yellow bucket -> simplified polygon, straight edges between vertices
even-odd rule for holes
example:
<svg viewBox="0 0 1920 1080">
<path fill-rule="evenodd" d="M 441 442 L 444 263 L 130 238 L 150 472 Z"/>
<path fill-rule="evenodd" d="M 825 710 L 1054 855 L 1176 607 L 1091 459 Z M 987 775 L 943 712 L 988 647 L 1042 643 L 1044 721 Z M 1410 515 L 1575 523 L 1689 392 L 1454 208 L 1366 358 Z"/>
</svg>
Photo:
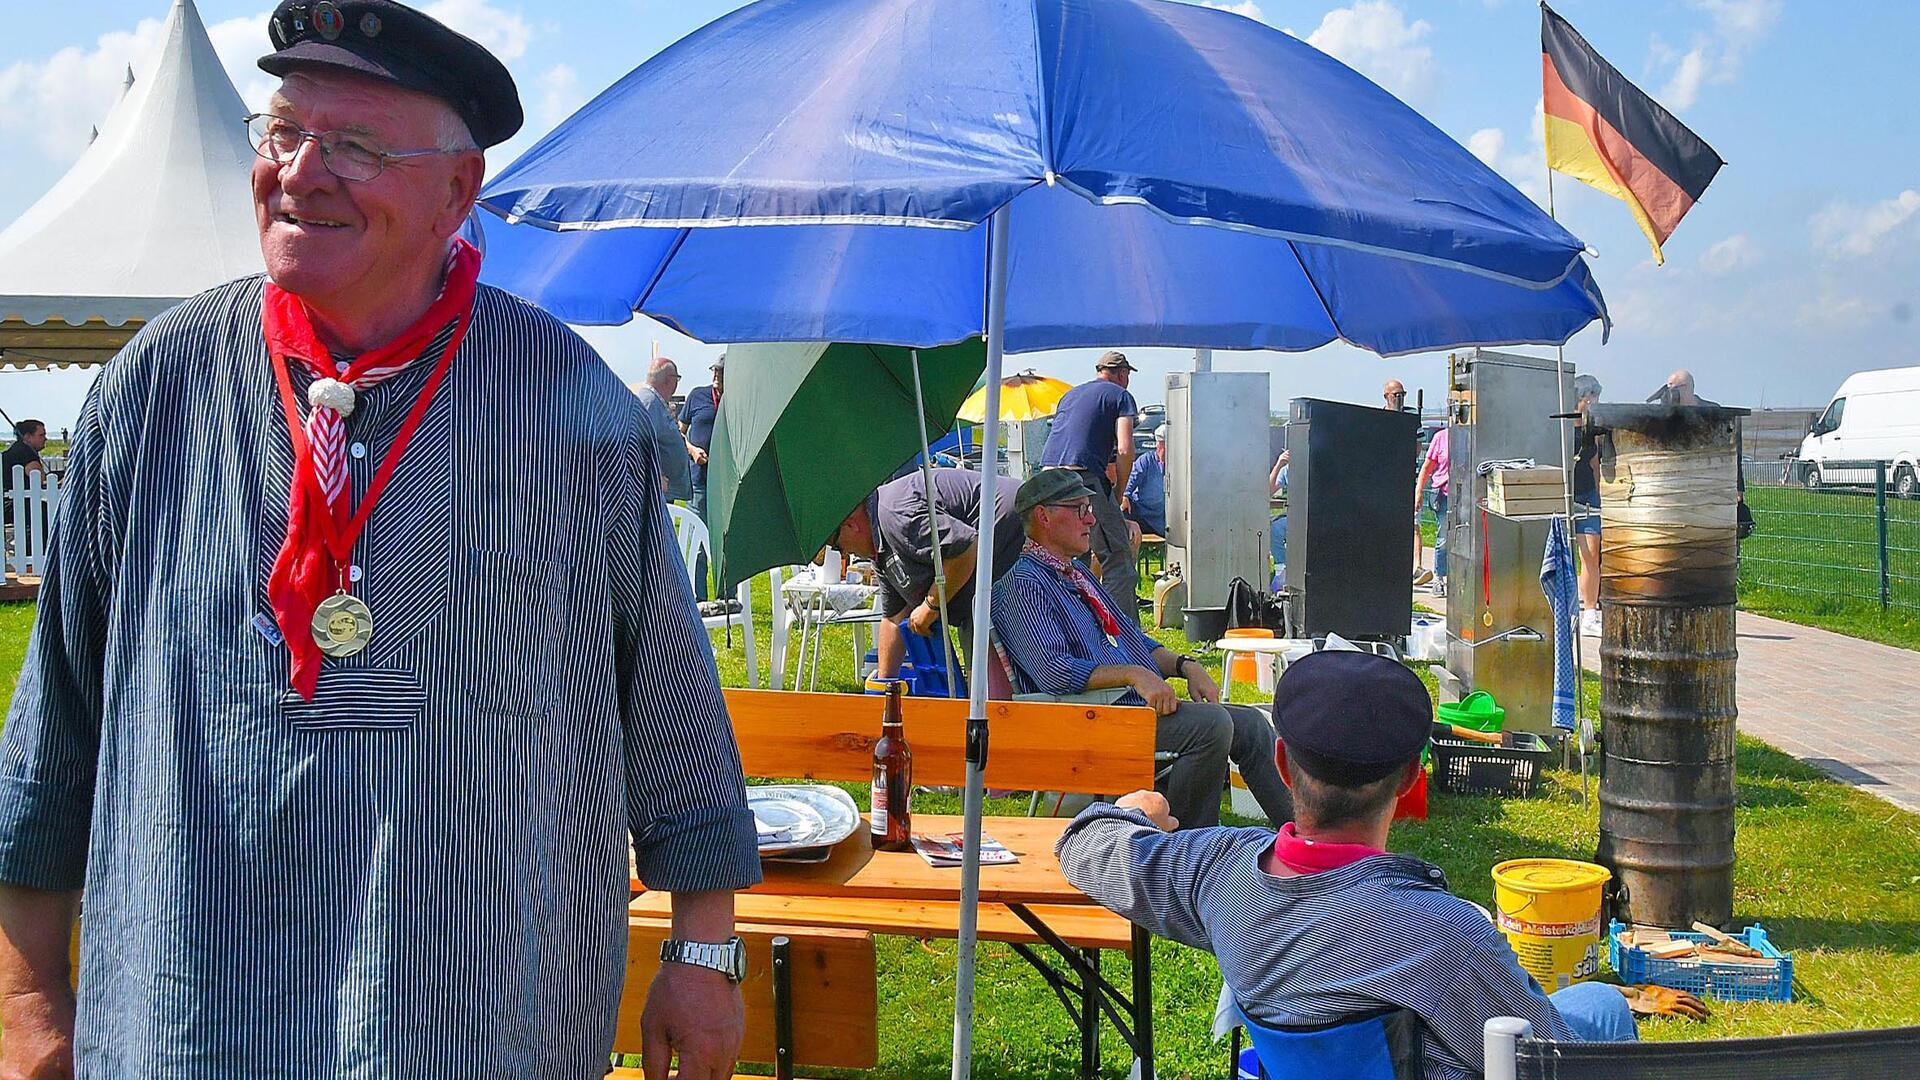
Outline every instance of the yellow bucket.
<svg viewBox="0 0 1920 1080">
<path fill-rule="evenodd" d="M 1550 992 L 1595 975 L 1598 968 L 1603 888 L 1611 875 L 1606 868 L 1590 863 L 1558 859 L 1518 859 L 1502 862 L 1493 868 L 1498 927 L 1506 934 L 1522 967 Z"/>
</svg>

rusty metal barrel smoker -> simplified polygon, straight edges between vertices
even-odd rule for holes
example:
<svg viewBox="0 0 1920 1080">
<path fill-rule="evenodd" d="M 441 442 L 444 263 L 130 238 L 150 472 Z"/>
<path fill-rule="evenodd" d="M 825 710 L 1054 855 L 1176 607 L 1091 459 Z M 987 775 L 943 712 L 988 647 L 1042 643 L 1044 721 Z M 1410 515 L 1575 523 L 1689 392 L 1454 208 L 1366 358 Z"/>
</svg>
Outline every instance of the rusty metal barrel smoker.
<svg viewBox="0 0 1920 1080">
<path fill-rule="evenodd" d="M 1601 452 L 1602 742 L 1598 860 L 1614 872 L 1614 911 L 1626 922 L 1684 928 L 1697 920 L 1722 927 L 1731 923 L 1735 788 L 1737 521 L 1737 420 L 1746 410 L 1709 406 L 1599 404 L 1589 421 L 1610 437 L 1611 453 Z"/>
</svg>

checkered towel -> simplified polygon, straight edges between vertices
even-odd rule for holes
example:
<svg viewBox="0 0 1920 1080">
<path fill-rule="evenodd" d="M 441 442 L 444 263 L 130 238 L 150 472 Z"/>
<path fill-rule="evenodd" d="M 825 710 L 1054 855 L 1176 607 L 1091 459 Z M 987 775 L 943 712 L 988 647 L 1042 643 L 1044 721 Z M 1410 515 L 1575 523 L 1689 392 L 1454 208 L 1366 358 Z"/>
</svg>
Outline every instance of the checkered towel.
<svg viewBox="0 0 1920 1080">
<path fill-rule="evenodd" d="M 1551 523 L 1540 572 L 1541 586 L 1552 608 L 1555 624 L 1552 640 L 1555 666 L 1552 712 L 1552 722 L 1555 727 L 1570 730 L 1575 726 L 1576 694 L 1574 646 L 1579 609 L 1576 578 L 1565 521 L 1556 517 Z"/>
</svg>

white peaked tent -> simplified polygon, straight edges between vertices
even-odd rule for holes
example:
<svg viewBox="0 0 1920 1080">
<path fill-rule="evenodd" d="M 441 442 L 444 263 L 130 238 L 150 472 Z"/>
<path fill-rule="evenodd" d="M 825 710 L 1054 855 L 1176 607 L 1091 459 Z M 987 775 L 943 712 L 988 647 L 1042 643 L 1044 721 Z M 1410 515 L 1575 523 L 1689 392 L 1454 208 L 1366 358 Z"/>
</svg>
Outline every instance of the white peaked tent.
<svg viewBox="0 0 1920 1080">
<path fill-rule="evenodd" d="M 33 368 L 105 362 L 151 317 L 208 287 L 262 270 L 248 179 L 254 156 L 241 121 L 248 111 L 221 64 L 191 0 L 174 0 L 154 63 L 123 95 L 79 160 L 51 190 L 0 234 L 0 367 Z"/>
</svg>

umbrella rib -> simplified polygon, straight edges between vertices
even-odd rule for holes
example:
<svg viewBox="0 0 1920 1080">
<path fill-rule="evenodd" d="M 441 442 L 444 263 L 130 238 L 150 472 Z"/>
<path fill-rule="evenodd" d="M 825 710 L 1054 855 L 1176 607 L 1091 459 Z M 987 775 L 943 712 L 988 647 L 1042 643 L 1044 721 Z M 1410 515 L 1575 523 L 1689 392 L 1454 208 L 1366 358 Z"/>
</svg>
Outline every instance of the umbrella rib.
<svg viewBox="0 0 1920 1080">
<path fill-rule="evenodd" d="M 641 310 L 647 302 L 653 289 L 660 281 L 669 265 L 690 235 L 690 229 L 682 228 L 678 233 L 669 249 L 658 262 L 647 282 L 632 305 L 634 310 Z"/>
<path fill-rule="evenodd" d="M 1296 245 L 1293 241 L 1287 241 L 1288 252 L 1292 254 L 1301 270 L 1305 280 L 1329 321 L 1330 326 L 1340 341 L 1350 344 L 1355 344 L 1345 334 L 1317 282 L 1305 265 Z"/>
</svg>

